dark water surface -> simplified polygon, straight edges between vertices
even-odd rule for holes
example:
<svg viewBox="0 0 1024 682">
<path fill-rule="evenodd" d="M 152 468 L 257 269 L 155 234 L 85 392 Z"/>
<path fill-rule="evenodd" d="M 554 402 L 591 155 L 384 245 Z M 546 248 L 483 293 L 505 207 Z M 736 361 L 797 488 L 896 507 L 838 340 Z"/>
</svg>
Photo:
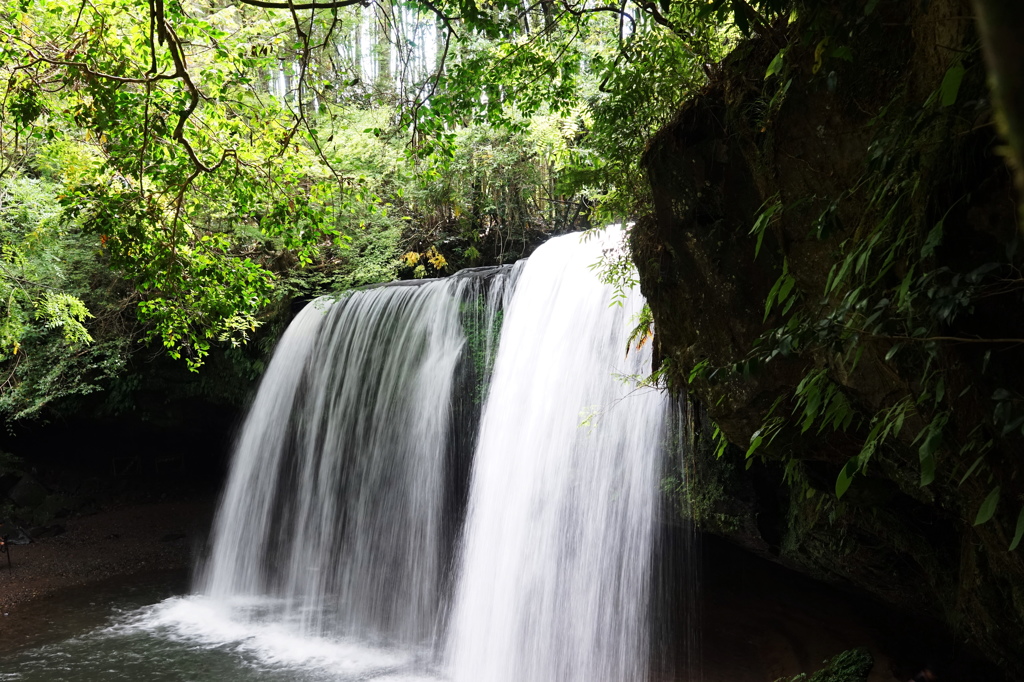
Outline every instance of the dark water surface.
<svg viewBox="0 0 1024 682">
<path fill-rule="evenodd" d="M 389 649 L 358 642 L 296 637 L 286 625 L 252 620 L 243 625 L 233 621 L 239 611 L 275 613 L 275 605 L 262 602 L 228 605 L 185 594 L 188 577 L 182 572 L 164 572 L 63 591 L 49 598 L 30 603 L 15 617 L 4 617 L 0 639 L 0 680 L 14 682 L 161 682 L 165 681 L 312 682 L 323 680 L 378 680 L 382 682 L 430 678 L 413 672 L 424 669 L 422 653 Z"/>
<path fill-rule="evenodd" d="M 106 625 L 119 615 L 162 600 L 188 592 L 189 578 L 186 570 L 152 572 L 126 577 L 120 576 L 86 586 L 72 587 L 18 606 L 10 615 L 0 616 L 0 660 L 7 662 L 0 666 L 0 673 L 12 673 L 11 662 L 18 659 L 19 655 L 35 648 L 56 643 Z"/>
</svg>

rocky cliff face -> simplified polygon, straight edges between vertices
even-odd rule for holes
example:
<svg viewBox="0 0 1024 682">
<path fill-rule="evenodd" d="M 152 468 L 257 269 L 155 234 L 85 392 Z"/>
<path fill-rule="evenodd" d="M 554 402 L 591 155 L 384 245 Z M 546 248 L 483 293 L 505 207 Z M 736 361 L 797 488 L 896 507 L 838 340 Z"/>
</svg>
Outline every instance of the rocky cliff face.
<svg viewBox="0 0 1024 682">
<path fill-rule="evenodd" d="M 631 243 L 671 382 L 693 395 L 730 448 L 720 459 L 706 450 L 690 463 L 689 491 L 698 523 L 788 565 L 827 580 L 856 587 L 925 617 L 937 618 L 1010 675 L 1024 673 L 1024 562 L 1009 547 L 1017 534 L 1024 484 L 1021 475 L 1024 311 L 1013 184 L 998 147 L 968 4 L 952 0 L 924 3 L 809 2 L 792 22 L 741 44 L 702 91 L 651 142 L 643 161 L 654 193 L 653 213 L 636 224 Z"/>
</svg>

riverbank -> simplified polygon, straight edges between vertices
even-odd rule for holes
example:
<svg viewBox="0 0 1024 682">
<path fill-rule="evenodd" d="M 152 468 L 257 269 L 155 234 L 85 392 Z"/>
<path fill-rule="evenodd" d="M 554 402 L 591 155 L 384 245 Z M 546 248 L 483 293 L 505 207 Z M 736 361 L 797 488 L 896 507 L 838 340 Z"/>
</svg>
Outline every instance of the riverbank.
<svg viewBox="0 0 1024 682">
<path fill-rule="evenodd" d="M 30 544 L 9 546 L 10 569 L 5 555 L 0 556 L 0 632 L 7 628 L 9 619 L 17 619 L 21 613 L 31 608 L 29 602 L 47 597 L 67 588 L 101 582 L 110 578 L 160 570 L 187 570 L 193 565 L 196 555 L 202 549 L 214 510 L 215 498 L 208 495 L 185 500 L 139 504 L 113 505 L 95 514 L 67 519 L 61 522 L 65 531 L 58 536 L 41 538 Z"/>
</svg>

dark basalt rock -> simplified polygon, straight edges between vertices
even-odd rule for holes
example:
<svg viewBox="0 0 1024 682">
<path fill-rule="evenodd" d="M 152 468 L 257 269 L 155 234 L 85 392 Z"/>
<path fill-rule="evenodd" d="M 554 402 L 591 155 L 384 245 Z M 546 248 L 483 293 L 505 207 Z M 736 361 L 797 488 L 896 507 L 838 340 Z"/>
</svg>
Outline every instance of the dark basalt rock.
<svg viewBox="0 0 1024 682">
<path fill-rule="evenodd" d="M 978 507 L 994 483 L 952 476 L 968 467 L 950 451 L 940 463 L 943 475 L 928 487 L 920 487 L 915 435 L 923 424 L 909 424 L 893 451 L 877 455 L 839 503 L 833 489 L 842 464 L 858 453 L 864 433 L 830 431 L 787 434 L 746 469 L 743 452 L 777 399 L 788 415 L 795 388 L 809 368 L 824 368 L 863 414 L 875 414 L 916 389 L 920 368 L 884 361 L 891 342 L 867 343 L 855 371 L 845 371 L 836 359 L 816 350 L 794 353 L 748 372 L 722 371 L 711 378 L 692 371 L 702 363 L 727 370 L 745 362 L 760 336 L 782 322 L 777 311 L 765 318 L 765 301 L 785 262 L 802 292 L 822 292 L 840 243 L 855 238 L 867 205 L 853 193 L 870 160 L 874 118 L 901 92 L 904 106 L 917 108 L 938 85 L 949 62 L 948 46 L 969 46 L 973 39 L 960 2 L 935 0 L 930 3 L 879 3 L 876 15 L 850 26 L 861 34 L 854 66 L 835 66 L 842 87 L 834 90 L 825 74 L 812 74 L 813 46 L 796 38 L 806 27 L 790 25 L 791 84 L 781 104 L 766 102 L 765 70 L 780 48 L 779 36 L 750 39 L 727 58 L 704 91 L 686 104 L 650 143 L 643 160 L 652 187 L 653 212 L 637 221 L 631 238 L 642 289 L 654 315 L 659 355 L 670 361 L 670 379 L 692 395 L 735 448 L 718 460 L 707 446 L 692 457 L 686 479 L 693 518 L 702 529 L 720 534 L 774 561 L 842 587 L 869 593 L 912 614 L 946 623 L 967 650 L 976 650 L 1011 676 L 1024 672 L 1024 561 L 1008 550 L 1019 503 L 985 525 L 972 526 Z M 933 202 L 923 202 L 920 211 L 932 210 L 948 197 L 964 196 L 947 221 L 943 261 L 955 269 L 1005 257 L 1004 245 L 1016 239 L 1012 184 L 990 132 L 970 131 L 956 140 L 979 160 L 954 181 L 945 176 L 949 140 L 921 140 L 920 178 L 937 187 Z M 991 379 L 976 376 L 975 348 L 951 347 L 941 355 L 947 388 L 967 396 L 951 418 L 949 432 L 962 439 L 981 419 L 978 406 L 992 395 Z M 970 335 L 1013 338 L 1024 323 L 1020 310 L 983 302 L 964 322 Z M 1018 494 L 1023 472 L 1014 446 L 997 442 L 989 460 L 1005 497 Z M 777 197 L 786 207 L 767 233 L 758 255 L 750 231 L 763 207 Z M 1004 352 L 998 380 L 1024 390 L 1013 354 Z M 805 487 L 791 486 L 783 465 L 797 461 Z M 705 439 L 711 439 L 711 426 L 697 424 Z M 821 229 L 820 216 L 830 215 L 828 229 Z"/>
</svg>

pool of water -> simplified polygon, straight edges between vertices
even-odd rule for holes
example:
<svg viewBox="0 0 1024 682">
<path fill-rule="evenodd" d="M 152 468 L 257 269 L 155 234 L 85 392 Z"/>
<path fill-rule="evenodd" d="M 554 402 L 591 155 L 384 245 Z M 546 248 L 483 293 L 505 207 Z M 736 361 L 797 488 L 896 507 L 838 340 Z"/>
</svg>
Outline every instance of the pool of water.
<svg viewBox="0 0 1024 682">
<path fill-rule="evenodd" d="M 75 590 L 29 607 L 33 613 L 14 628 L 3 628 L 0 679 L 5 682 L 141 682 L 201 681 L 262 682 L 370 681 L 379 682 L 435 682 L 441 678 L 431 673 L 429 651 L 403 650 L 352 640 L 304 636 L 287 622 L 280 622 L 278 605 L 267 600 L 216 602 L 202 596 L 184 595 L 183 577 L 167 575 L 138 580 L 130 584 Z"/>
</svg>

